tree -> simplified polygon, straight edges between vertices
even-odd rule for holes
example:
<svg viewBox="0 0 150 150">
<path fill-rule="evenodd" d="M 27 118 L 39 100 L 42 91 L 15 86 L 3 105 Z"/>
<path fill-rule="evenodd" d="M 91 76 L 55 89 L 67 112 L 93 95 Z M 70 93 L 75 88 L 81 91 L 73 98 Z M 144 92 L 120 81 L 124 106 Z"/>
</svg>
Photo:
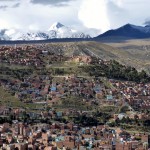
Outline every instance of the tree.
<svg viewBox="0 0 150 150">
<path fill-rule="evenodd" d="M 126 113 L 128 110 L 128 106 L 123 106 L 122 108 L 121 106 L 120 113 Z"/>
</svg>

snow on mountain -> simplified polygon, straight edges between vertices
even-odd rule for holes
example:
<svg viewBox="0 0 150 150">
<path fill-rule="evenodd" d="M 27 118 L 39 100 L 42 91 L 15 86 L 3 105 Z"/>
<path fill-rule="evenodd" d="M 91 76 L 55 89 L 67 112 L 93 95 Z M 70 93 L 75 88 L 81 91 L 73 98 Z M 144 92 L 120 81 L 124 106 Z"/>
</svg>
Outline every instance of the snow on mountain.
<svg viewBox="0 0 150 150">
<path fill-rule="evenodd" d="M 66 27 L 64 25 L 58 22 L 54 23 L 48 30 L 49 31 L 54 30 L 55 31 L 59 29 L 59 28 Z"/>
<path fill-rule="evenodd" d="M 65 26 L 62 24 L 58 22 L 54 23 L 48 30 L 49 31 L 39 32 L 41 31 L 35 32 L 27 32 L 19 30 L 12 29 L 8 29 L 0 31 L 0 40 L 13 40 L 11 41 L 18 40 L 43 40 L 59 38 L 90 38 L 90 36 L 83 33 L 77 31 Z"/>
<path fill-rule="evenodd" d="M 40 32 L 34 33 L 30 32 L 26 33 L 18 32 L 12 35 L 11 36 L 11 40 L 30 40 L 28 41 L 33 40 L 43 40 L 48 39 L 48 35 L 46 33 Z"/>
<path fill-rule="evenodd" d="M 77 31 L 65 26 L 62 24 L 58 22 L 57 22 L 53 24 L 48 30 L 49 37 L 51 38 L 51 34 L 53 38 L 55 35 L 55 38 L 90 38 L 90 36 L 83 33 L 81 33 Z"/>
</svg>

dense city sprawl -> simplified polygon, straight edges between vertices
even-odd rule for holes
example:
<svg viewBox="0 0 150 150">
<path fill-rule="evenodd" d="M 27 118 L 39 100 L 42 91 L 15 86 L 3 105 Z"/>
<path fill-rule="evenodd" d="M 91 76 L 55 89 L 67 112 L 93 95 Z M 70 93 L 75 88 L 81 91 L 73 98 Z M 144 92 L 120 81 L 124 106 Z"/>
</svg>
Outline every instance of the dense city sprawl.
<svg viewBox="0 0 150 150">
<path fill-rule="evenodd" d="M 150 146 L 150 79 L 148 74 L 143 70 L 139 72 L 133 67 L 122 65 L 114 60 L 105 60 L 101 59 L 95 54 L 91 50 L 83 48 L 80 50 L 73 46 L 68 48 L 68 44 L 52 44 L 24 45 L 0 46 L 0 149 L 7 150 L 80 150 L 148 150 Z"/>
</svg>

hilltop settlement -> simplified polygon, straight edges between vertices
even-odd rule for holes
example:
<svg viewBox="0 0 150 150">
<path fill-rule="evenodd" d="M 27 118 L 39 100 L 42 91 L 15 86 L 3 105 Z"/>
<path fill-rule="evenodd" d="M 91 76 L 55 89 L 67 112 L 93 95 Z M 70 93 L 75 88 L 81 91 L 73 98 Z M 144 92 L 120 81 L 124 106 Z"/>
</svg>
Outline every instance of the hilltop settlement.
<svg viewBox="0 0 150 150">
<path fill-rule="evenodd" d="M 91 50 L 81 47 L 79 49 L 71 43 L 52 43 L 48 44 L 0 46 L 0 51 L 0 149 L 3 150 L 146 150 L 150 149 L 150 76 L 143 70 L 139 72 L 133 66 L 126 66 L 114 60 L 103 60 Z"/>
</svg>

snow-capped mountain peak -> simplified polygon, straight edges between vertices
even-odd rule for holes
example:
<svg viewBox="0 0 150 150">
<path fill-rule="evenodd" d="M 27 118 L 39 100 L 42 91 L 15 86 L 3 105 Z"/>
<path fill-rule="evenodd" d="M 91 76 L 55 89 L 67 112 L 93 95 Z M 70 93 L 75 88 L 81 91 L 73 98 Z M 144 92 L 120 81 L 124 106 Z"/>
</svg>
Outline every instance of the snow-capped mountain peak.
<svg viewBox="0 0 150 150">
<path fill-rule="evenodd" d="M 66 27 L 64 25 L 59 22 L 55 22 L 48 30 L 48 31 L 53 30 L 58 30 L 59 28 Z"/>
<path fill-rule="evenodd" d="M 62 24 L 58 22 L 55 23 L 49 28 L 48 33 L 50 38 L 90 38 L 90 36 L 85 34 L 81 32 L 79 32 L 73 29 Z"/>
<path fill-rule="evenodd" d="M 44 40 L 60 38 L 90 38 L 90 36 L 85 34 L 81 32 L 79 32 L 66 26 L 65 26 L 62 24 L 58 22 L 55 23 L 50 27 L 48 31 L 41 31 L 43 32 L 39 31 L 35 32 L 34 30 L 34 32 L 30 31 L 25 31 L 14 29 L 7 29 L 0 31 L 0 40 L 28 40 L 26 41 L 35 40 Z"/>
</svg>

